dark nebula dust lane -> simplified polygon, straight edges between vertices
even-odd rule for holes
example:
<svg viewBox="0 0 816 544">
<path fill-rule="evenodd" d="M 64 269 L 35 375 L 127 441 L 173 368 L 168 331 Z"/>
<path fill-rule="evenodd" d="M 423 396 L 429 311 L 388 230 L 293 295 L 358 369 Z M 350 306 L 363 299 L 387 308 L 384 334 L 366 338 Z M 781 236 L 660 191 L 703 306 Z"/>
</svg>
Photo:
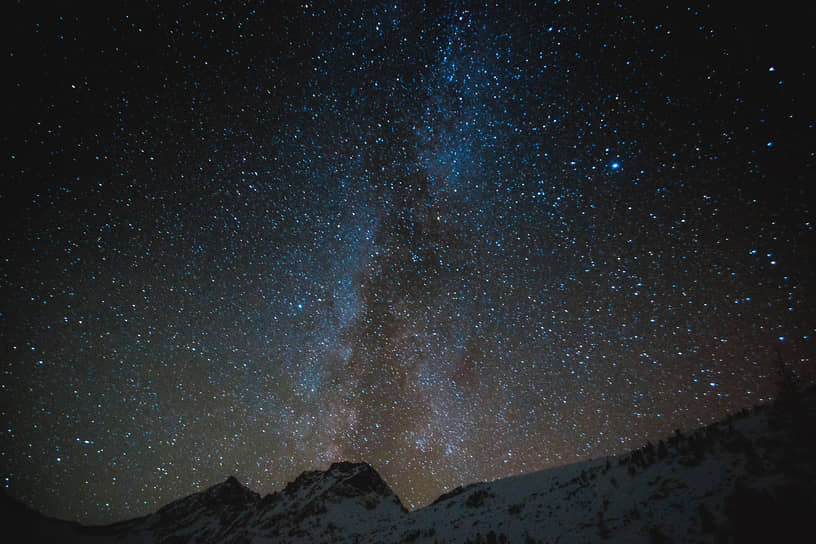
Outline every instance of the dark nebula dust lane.
<svg viewBox="0 0 816 544">
<path fill-rule="evenodd" d="M 801 384 L 814 382 L 814 182 L 816 17 L 809 7 L 765 12 L 709 6 L 696 9 L 556 2 L 522 8 L 468 3 L 394 2 L 157 5 L 119 2 L 92 10 L 11 7 L 3 23 L 2 244 L 0 283 L 2 366 L 0 463 L 5 491 L 46 514 L 87 523 L 106 523 L 147 513 L 233 474 L 260 494 L 278 489 L 301 473 L 342 460 L 370 462 L 409 507 L 423 506 L 455 486 L 627 451 L 680 429 L 694 428 L 777 395 L 781 364 Z"/>
</svg>

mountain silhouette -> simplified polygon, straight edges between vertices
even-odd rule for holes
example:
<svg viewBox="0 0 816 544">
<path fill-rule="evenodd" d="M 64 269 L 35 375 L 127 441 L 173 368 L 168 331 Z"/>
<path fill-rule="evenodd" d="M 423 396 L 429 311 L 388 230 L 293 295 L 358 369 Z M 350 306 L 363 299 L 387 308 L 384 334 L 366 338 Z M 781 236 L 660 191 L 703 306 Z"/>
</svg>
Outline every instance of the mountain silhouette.
<svg viewBox="0 0 816 544">
<path fill-rule="evenodd" d="M 489 542 L 766 542 L 770 540 L 796 541 L 808 531 L 811 512 L 816 511 L 816 491 L 813 453 L 816 448 L 816 389 L 784 395 L 777 402 L 732 416 L 722 421 L 685 434 L 681 432 L 623 455 L 584 462 L 489 482 L 477 483 L 450 491 L 426 507 L 409 513 L 371 464 L 339 462 L 322 471 L 305 471 L 282 490 L 263 497 L 245 487 L 233 476 L 207 489 L 172 502 L 150 515 L 106 526 L 88 527 L 47 517 L 10 498 L 3 496 L 4 527 L 27 542 L 126 543 L 248 542 L 363 543 L 432 542 L 484 543 Z"/>
</svg>

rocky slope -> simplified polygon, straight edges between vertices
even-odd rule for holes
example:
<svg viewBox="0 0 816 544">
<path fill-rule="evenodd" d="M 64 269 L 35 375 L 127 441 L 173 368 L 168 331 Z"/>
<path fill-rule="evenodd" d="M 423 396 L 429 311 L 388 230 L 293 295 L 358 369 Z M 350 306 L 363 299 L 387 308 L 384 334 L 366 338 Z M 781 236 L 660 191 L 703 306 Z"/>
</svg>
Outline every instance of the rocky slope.
<svg viewBox="0 0 816 544">
<path fill-rule="evenodd" d="M 272 543 L 277 542 L 369 542 L 373 543 L 410 542 L 765 542 L 769 540 L 798 541 L 797 531 L 807 530 L 808 516 L 816 510 L 816 456 L 816 391 L 811 390 L 685 435 L 681 433 L 622 456 L 590 461 L 453 490 L 425 508 L 410 513 L 369 464 L 336 463 L 326 471 L 305 472 L 281 491 L 262 498 L 231 477 L 222 483 L 169 504 L 152 515 L 104 527 L 89 527 L 47 518 L 8 498 L 3 498 L 4 526 L 22 531 L 31 542 L 133 543 L 238 542 Z"/>
</svg>

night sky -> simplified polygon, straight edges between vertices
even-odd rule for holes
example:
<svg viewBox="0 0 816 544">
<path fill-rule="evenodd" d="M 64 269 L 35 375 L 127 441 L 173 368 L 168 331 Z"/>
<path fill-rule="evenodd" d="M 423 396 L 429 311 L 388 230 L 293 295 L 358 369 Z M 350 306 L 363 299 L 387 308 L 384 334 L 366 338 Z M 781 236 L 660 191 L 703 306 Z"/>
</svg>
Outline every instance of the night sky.
<svg viewBox="0 0 816 544">
<path fill-rule="evenodd" d="M 302 1 L 251 7 L 227 2 L 156 8 L 156 2 L 100 3 L 99 12 L 37 6 L 4 8 L 0 287 L 2 472 L 6 493 L 50 515 L 94 524 L 139 516 L 232 475 L 260 494 L 275 491 L 300 474 L 342 459 L 371 462 L 408 507 L 420 507 L 455 486 L 619 453 L 771 399 L 778 393 L 780 359 L 800 384 L 813 383 L 816 141 L 816 16 L 812 8 L 728 6 L 693 9 L 557 2 L 521 9 L 459 2 L 440 5 L 399 0 L 328 7 Z"/>
</svg>

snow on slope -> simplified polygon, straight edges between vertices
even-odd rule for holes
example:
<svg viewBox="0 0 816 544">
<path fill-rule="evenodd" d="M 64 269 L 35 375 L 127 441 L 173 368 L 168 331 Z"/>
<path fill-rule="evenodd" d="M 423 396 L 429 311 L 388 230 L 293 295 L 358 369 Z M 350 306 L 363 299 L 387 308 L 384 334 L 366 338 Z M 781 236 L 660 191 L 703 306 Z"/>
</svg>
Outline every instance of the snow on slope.
<svg viewBox="0 0 816 544">
<path fill-rule="evenodd" d="M 126 542 L 146 542 L 171 540 L 181 542 L 186 541 L 217 542 L 228 538 L 235 528 L 236 521 L 249 509 L 254 508 L 261 500 L 260 496 L 244 487 L 232 476 L 227 480 L 206 490 L 175 501 L 128 527 Z"/>
<path fill-rule="evenodd" d="M 371 535 L 369 542 L 415 541 L 464 542 L 722 542 L 755 542 L 795 535 L 796 528 L 804 525 L 816 505 L 814 479 L 814 430 L 816 399 L 811 393 L 807 403 L 771 409 L 759 409 L 745 416 L 704 428 L 686 437 L 679 434 L 665 441 L 616 458 L 595 460 L 472 486 L 413 513 L 398 539 L 389 534 Z"/>
<path fill-rule="evenodd" d="M 28 528 L 29 542 L 51 542 L 56 534 L 63 541 L 93 543 L 100 542 L 251 542 L 260 543 L 285 542 L 314 544 L 327 542 L 393 543 L 400 542 L 628 542 L 735 542 L 800 541 L 795 531 L 808 528 L 809 517 L 816 509 L 815 460 L 816 438 L 816 390 L 793 396 L 771 407 L 759 408 L 685 436 L 680 434 L 622 456 L 585 462 L 457 489 L 420 510 L 409 513 L 369 464 L 336 463 L 326 471 L 305 472 L 280 492 L 261 498 L 232 478 L 205 491 L 174 501 L 150 516 L 103 527 L 87 528 L 46 518 L 12 501 L 3 510 L 19 512 L 8 521 Z"/>
<path fill-rule="evenodd" d="M 245 534 L 256 542 L 334 542 L 342 540 L 355 541 L 375 531 L 378 527 L 390 524 L 403 518 L 407 512 L 397 497 L 369 464 L 334 463 L 327 472 L 305 472 L 279 493 L 266 497 L 257 511 L 243 519 L 248 529 Z"/>
</svg>

